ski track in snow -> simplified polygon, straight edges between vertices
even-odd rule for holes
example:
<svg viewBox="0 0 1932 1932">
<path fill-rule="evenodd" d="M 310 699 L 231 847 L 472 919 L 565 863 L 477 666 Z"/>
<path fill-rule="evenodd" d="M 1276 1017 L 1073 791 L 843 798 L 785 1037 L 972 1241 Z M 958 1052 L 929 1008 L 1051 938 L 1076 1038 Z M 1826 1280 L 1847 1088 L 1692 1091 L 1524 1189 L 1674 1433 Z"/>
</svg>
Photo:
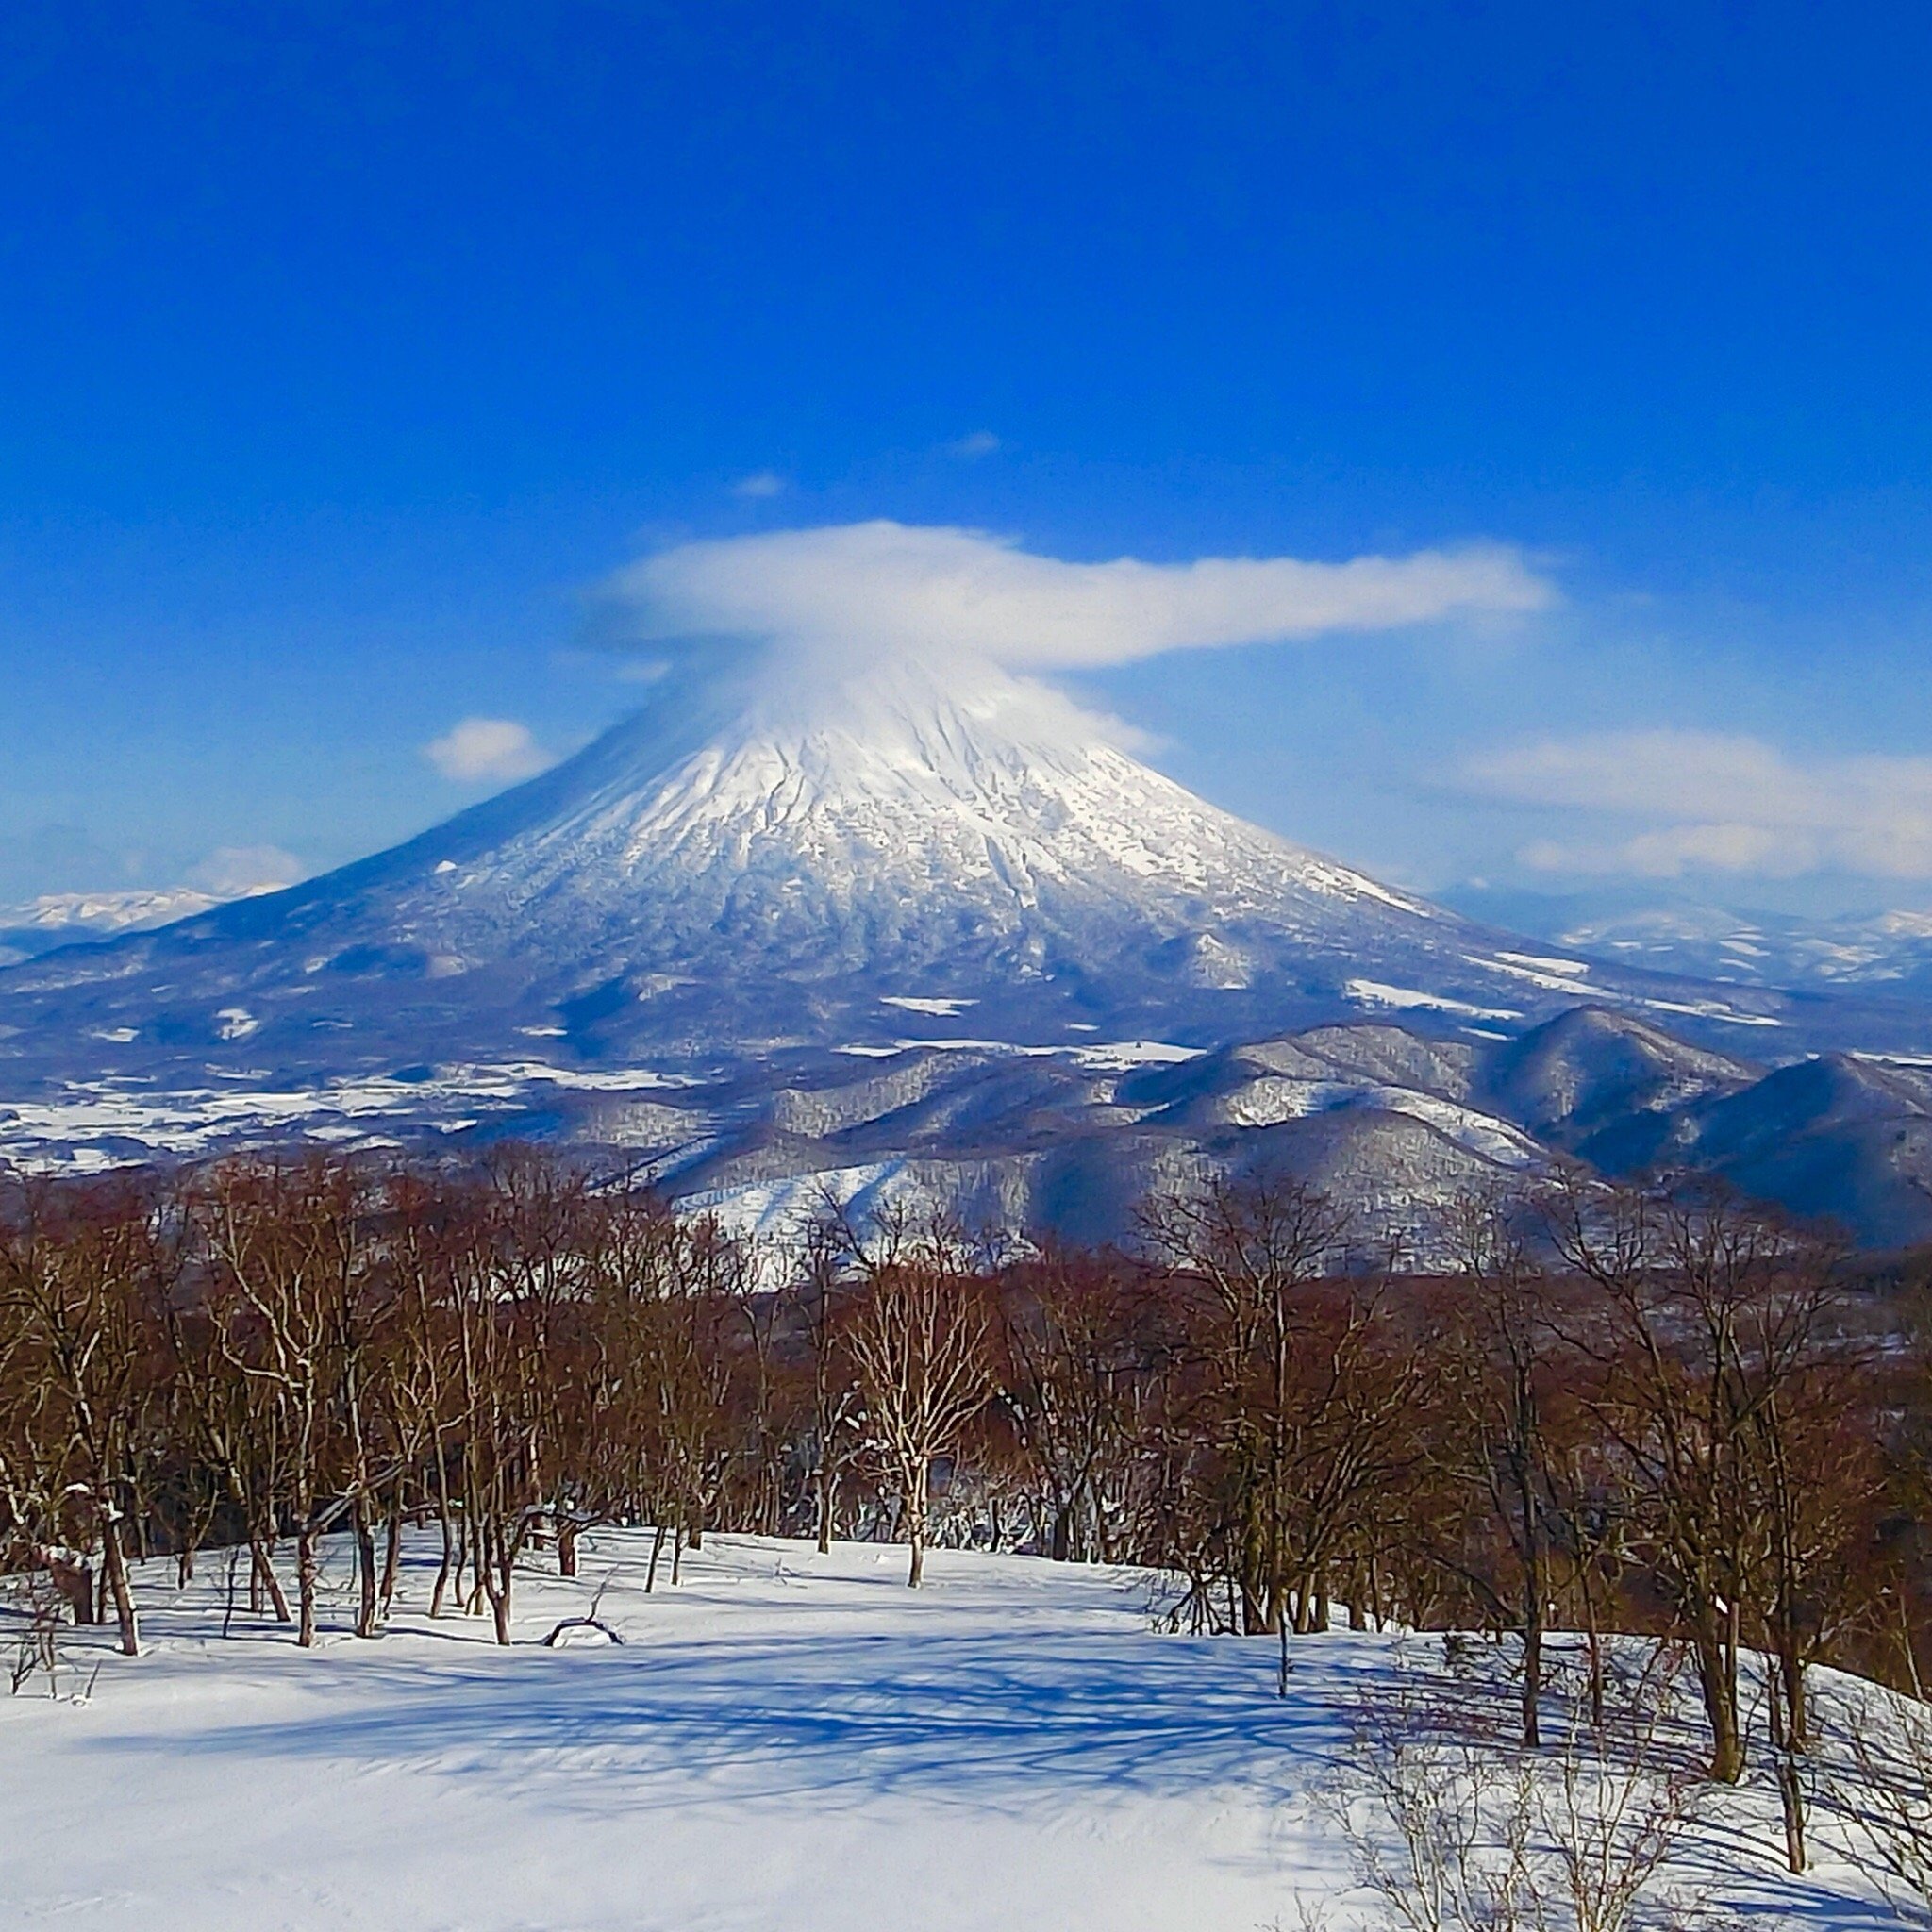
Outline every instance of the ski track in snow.
<svg viewBox="0 0 1932 1932">
<path fill-rule="evenodd" d="M 1337 1631 L 1300 1641 L 1288 1699 L 1274 1695 L 1274 1643 L 1154 1635 L 1159 1582 L 1143 1573 L 936 1551 L 924 1591 L 906 1591 L 902 1548 L 722 1537 L 686 1557 L 682 1584 L 642 1593 L 648 1534 L 607 1530 L 585 1539 L 580 1582 L 529 1574 L 518 1583 L 517 1649 L 491 1645 L 486 1619 L 425 1618 L 431 1540 L 413 1537 L 396 1624 L 379 1643 L 344 1637 L 351 1583 L 341 1545 L 329 1556 L 323 1648 L 304 1656 L 284 1631 L 242 1614 L 219 1636 L 227 1557 L 212 1551 L 186 1592 L 160 1563 L 142 1573 L 149 1653 L 133 1662 L 108 1655 L 107 1632 L 69 1632 L 62 1696 L 0 1699 L 0 1790 L 8 1825 L 0 1875 L 9 1924 L 167 1932 L 724 1932 L 724 1928 L 918 1932 L 1244 1932 L 1296 1922 L 1299 1898 L 1335 1904 L 1347 1886 L 1345 1851 L 1314 1794 L 1351 1756 L 1362 1711 L 1406 1677 L 1441 1682 L 1439 1640 Z M 1829 1857 L 1803 1882 L 1777 1872 L 1774 1799 L 1754 1784 L 1686 1854 L 1689 1871 L 1738 1920 L 1790 1907 L 1812 1932 L 1868 1932 L 1883 1921 Z M 546 1650 L 531 1641 L 594 1601 L 624 1644 Z M 1341 1932 L 1361 1921 L 1344 1899 L 1331 1921 Z"/>
</svg>

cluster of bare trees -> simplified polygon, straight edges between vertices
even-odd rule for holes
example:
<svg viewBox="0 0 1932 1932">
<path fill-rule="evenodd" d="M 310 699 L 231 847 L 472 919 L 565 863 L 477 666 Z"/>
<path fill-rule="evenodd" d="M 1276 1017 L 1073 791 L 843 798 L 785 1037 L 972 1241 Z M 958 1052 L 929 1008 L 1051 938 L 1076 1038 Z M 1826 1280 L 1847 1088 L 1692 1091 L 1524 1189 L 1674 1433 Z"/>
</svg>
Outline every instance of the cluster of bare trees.
<svg viewBox="0 0 1932 1932">
<path fill-rule="evenodd" d="M 1432 1237 L 1450 1262 L 1428 1275 L 1363 1264 L 1345 1214 L 1291 1180 L 1213 1180 L 1148 1207 L 1134 1254 L 1040 1249 L 900 1218 L 858 1229 L 832 1206 L 791 1241 L 761 1246 L 668 1209 L 644 1188 L 519 1150 L 470 1171 L 341 1158 L 251 1158 L 90 1183 L 12 1182 L 0 1196 L 0 1535 L 9 1574 L 44 1579 L 81 1620 L 112 1615 L 126 1651 L 140 1642 L 133 1560 L 225 1547 L 247 1563 L 251 1607 L 315 1640 L 321 1539 L 341 1531 L 355 1550 L 358 1634 L 378 1635 L 397 1591 L 405 1524 L 433 1525 L 441 1540 L 431 1609 L 489 1616 L 507 1643 L 518 1565 L 539 1540 L 572 1574 L 583 1532 L 604 1523 L 649 1524 L 671 1568 L 712 1528 L 891 1538 L 908 1544 L 913 1584 L 934 1540 L 1161 1566 L 1185 1579 L 1177 1623 L 1278 1637 L 1285 1674 L 1292 1638 L 1350 1623 L 1485 1630 L 1512 1641 L 1524 1747 L 1541 1741 L 1548 1633 L 1578 1633 L 1599 1726 L 1609 1641 L 1620 1632 L 1669 1637 L 1690 1657 L 1715 1779 L 1735 1781 L 1757 1747 L 1778 1773 L 1793 1865 L 1804 1861 L 1804 1763 L 1815 1741 L 1807 1674 L 1822 1660 L 1916 1683 L 1926 1579 L 1921 1548 L 1928 1384 L 1907 1330 L 1827 1243 L 1712 1196 L 1573 1182 L 1524 1199 L 1467 1202 Z M 1748 1736 L 1749 1656 L 1770 1660 L 1762 1745 Z"/>
<path fill-rule="evenodd" d="M 358 1634 L 377 1634 L 395 1592 L 403 1523 L 434 1518 L 443 1537 L 432 1604 L 490 1611 L 507 1642 L 516 1563 L 533 1533 L 554 1535 L 566 1566 L 584 1524 L 619 1518 L 657 1521 L 693 1536 L 723 1499 L 748 1363 L 722 1330 L 754 1306 L 742 1251 L 628 1186 L 600 1187 L 552 1162 L 514 1155 L 474 1175 L 431 1175 L 334 1159 L 230 1162 L 175 1177 L 132 1176 L 86 1187 L 25 1184 L 13 1191 L 0 1241 L 0 1503 L 13 1563 L 58 1575 L 82 1619 L 113 1610 L 126 1652 L 140 1643 L 128 1560 L 169 1551 L 186 1574 L 210 1541 L 247 1549 L 253 1607 L 295 1621 L 302 1644 L 315 1641 L 319 1540 L 333 1529 L 353 1532 L 358 1580 Z M 291 1553 L 295 1607 L 284 1588 Z"/>
</svg>

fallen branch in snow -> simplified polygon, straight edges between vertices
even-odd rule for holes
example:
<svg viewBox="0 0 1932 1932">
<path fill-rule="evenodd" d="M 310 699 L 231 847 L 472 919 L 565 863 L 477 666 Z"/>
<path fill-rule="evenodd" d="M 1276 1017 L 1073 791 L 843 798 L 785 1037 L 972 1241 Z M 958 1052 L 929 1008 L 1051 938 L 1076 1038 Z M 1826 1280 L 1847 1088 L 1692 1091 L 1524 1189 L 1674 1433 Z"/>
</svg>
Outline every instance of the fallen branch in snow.
<svg viewBox="0 0 1932 1932">
<path fill-rule="evenodd" d="M 557 1647 L 564 1638 L 564 1633 L 574 1629 L 585 1628 L 597 1630 L 611 1642 L 621 1646 L 625 1641 L 619 1633 L 596 1617 L 588 1615 L 559 1620 L 543 1641 L 545 1647 Z"/>
</svg>

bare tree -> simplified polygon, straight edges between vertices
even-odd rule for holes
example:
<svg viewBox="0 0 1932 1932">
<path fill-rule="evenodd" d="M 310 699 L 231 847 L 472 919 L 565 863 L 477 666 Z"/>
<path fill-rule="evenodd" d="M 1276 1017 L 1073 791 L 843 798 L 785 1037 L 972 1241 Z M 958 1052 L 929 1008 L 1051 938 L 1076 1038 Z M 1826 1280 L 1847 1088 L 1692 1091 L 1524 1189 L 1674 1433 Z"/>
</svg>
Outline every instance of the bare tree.
<svg viewBox="0 0 1932 1932">
<path fill-rule="evenodd" d="M 817 1547 L 821 1555 L 829 1553 L 836 1524 L 840 1487 L 858 1447 L 857 1416 L 859 1399 L 847 1344 L 847 1307 L 851 1299 L 842 1277 L 842 1265 L 855 1244 L 842 1209 L 835 1197 L 828 1197 L 805 1227 L 787 1292 L 802 1331 L 811 1376 L 810 1457 Z"/>
<path fill-rule="evenodd" d="M 1147 1432 L 1146 1402 L 1159 1344 L 1149 1332 L 1156 1295 L 1118 1257 L 1089 1255 L 1049 1245 L 1035 1260 L 1011 1272 L 1000 1285 L 998 1330 L 1003 1401 L 1028 1462 L 1044 1491 L 1047 1519 L 1046 1551 L 1055 1560 L 1112 1558 L 1129 1504 L 1127 1489 Z"/>
<path fill-rule="evenodd" d="M 1932 1927 L 1932 1707 L 1921 1696 L 1904 1697 L 1870 1686 L 1848 1691 L 1834 1713 L 1830 1753 L 1822 1766 L 1824 1792 L 1843 1826 L 1844 1849 L 1886 1896 L 1902 1918 Z"/>
<path fill-rule="evenodd" d="M 1141 1211 L 1141 1237 L 1153 1253 L 1205 1283 L 1220 1311 L 1219 1333 L 1209 1344 L 1219 1424 L 1238 1519 L 1239 1579 L 1246 1628 L 1277 1632 L 1289 1615 L 1290 1576 L 1283 1533 L 1289 1467 L 1295 1337 L 1301 1306 L 1311 1284 L 1335 1271 L 1345 1247 L 1351 1218 L 1323 1193 L 1291 1175 L 1266 1171 L 1233 1177 L 1216 1171 L 1188 1189 L 1152 1200 Z"/>
<path fill-rule="evenodd" d="M 895 1488 L 901 1507 L 900 1527 L 910 1548 L 908 1586 L 921 1584 L 928 1535 L 929 1490 L 933 1463 L 954 1449 L 965 1425 L 984 1407 L 991 1392 L 987 1319 L 972 1278 L 951 1262 L 943 1241 L 932 1241 L 919 1254 L 893 1259 L 873 1270 L 851 1331 L 851 1348 L 866 1401 L 866 1422 L 876 1453 Z"/>
<path fill-rule="evenodd" d="M 1678 1720 L 1677 1652 L 1670 1645 L 1656 1645 L 1635 1674 L 1615 1724 L 1585 1724 L 1574 1706 L 1551 1772 L 1544 1773 L 1533 1790 L 1537 1845 L 1532 1882 L 1546 1924 L 1551 1902 L 1560 1905 L 1576 1932 L 1629 1932 L 1647 1899 L 1666 1892 L 1669 1863 L 1697 1822 L 1701 1804 L 1699 1780 L 1673 1758 L 1667 1737 Z"/>
<path fill-rule="evenodd" d="M 1838 1296 L 1829 1251 L 1713 1191 L 1623 1190 L 1608 1193 L 1572 1182 L 1550 1204 L 1548 1225 L 1558 1253 L 1595 1292 L 1589 1306 L 1565 1313 L 1566 1340 L 1599 1373 L 1590 1406 L 1632 1490 L 1634 1537 L 1692 1648 L 1712 1738 L 1711 1777 L 1734 1784 L 1746 1762 L 1738 1674 L 1755 1585 L 1767 1577 L 1787 1607 L 1770 1617 L 1796 1633 L 1795 1572 L 1762 1557 L 1768 1524 L 1777 1516 L 1794 1524 L 1798 1489 L 1830 1481 L 1829 1471 L 1801 1471 L 1779 1450 L 1802 1386 L 1835 1346 Z M 1803 1652 L 1787 1650 L 1795 1667 L 1780 1688 L 1792 1738 L 1804 1738 Z M 1788 1492 L 1781 1507 L 1772 1494 L 1781 1465 Z M 1784 1556 L 1796 1561 L 1800 1543 L 1790 1538 Z"/>
<path fill-rule="evenodd" d="M 1576 1708 L 1542 1753 L 1514 1752 L 1491 1728 L 1481 1691 L 1453 1683 L 1404 1683 L 1376 1707 L 1341 1782 L 1326 1795 L 1351 1850 L 1357 1881 L 1377 1903 L 1384 1923 L 1404 1932 L 1628 1932 L 1650 1901 L 1673 1907 L 1686 1902 L 1670 1886 L 1668 1866 L 1698 1816 L 1698 1782 L 1673 1759 L 1667 1735 L 1676 1723 L 1675 1653 L 1654 1643 L 1624 1682 L 1613 1723 L 1602 1731 L 1579 1722 Z"/>
<path fill-rule="evenodd" d="M 1460 1202 L 1450 1217 L 1449 1231 L 1458 1271 L 1463 1331 L 1474 1344 L 1450 1364 L 1458 1397 L 1452 1409 L 1466 1427 L 1445 1431 L 1447 1450 L 1459 1476 L 1481 1495 L 1507 1557 L 1507 1578 L 1496 1578 L 1450 1554 L 1444 1557 L 1487 1602 L 1500 1626 L 1515 1628 L 1522 1651 L 1521 1737 L 1525 1749 L 1539 1746 L 1543 1643 L 1551 1606 L 1553 1553 L 1557 1516 L 1545 1411 L 1551 1334 L 1545 1316 L 1553 1287 L 1541 1274 L 1507 1200 L 1490 1195 Z"/>
<path fill-rule="evenodd" d="M 128 1535 L 143 1527 L 138 1500 L 146 1491 L 142 1464 L 157 1453 L 159 1362 L 148 1341 L 154 1300 L 168 1293 L 176 1256 L 169 1232 L 138 1188 L 124 1185 L 75 1192 L 31 1188 L 19 1221 L 0 1242 L 0 1354 L 10 1414 L 0 1474 L 15 1525 L 28 1529 L 29 1560 L 70 1581 L 76 1574 L 61 1526 L 77 1515 L 76 1537 L 98 1550 L 125 1655 L 139 1654 L 139 1626 L 129 1571 Z"/>
<path fill-rule="evenodd" d="M 292 1163 L 240 1161 L 222 1164 L 204 1179 L 192 1203 L 209 1269 L 210 1333 L 229 1373 L 261 1398 L 252 1432 L 264 1462 L 264 1487 L 273 1507 L 292 1521 L 297 1550 L 298 1642 L 305 1648 L 315 1643 L 322 1537 L 356 1494 L 355 1452 L 338 1427 L 343 1342 L 353 1324 L 348 1307 L 362 1293 L 368 1261 L 358 1177 L 347 1164 L 318 1158 Z"/>
</svg>

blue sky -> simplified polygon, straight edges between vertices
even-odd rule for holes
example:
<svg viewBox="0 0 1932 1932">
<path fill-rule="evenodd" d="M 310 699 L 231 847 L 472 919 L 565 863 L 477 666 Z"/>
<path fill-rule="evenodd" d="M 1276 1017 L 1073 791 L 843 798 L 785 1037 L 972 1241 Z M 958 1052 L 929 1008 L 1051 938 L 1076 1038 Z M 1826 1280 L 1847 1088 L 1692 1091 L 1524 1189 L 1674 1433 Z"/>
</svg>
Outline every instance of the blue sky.
<svg viewBox="0 0 1932 1932">
<path fill-rule="evenodd" d="M 1816 906 L 1932 902 L 1932 13 L 1903 6 L 1326 7 L 559 5 L 81 8 L 22 3 L 0 28 L 0 895 L 175 879 L 266 846 L 315 868 L 388 841 L 470 800 L 518 756 L 427 757 L 466 718 L 519 725 L 540 750 L 568 747 L 637 701 L 586 636 L 589 588 L 667 545 L 876 519 L 988 530 L 1058 559 L 1392 557 L 1481 541 L 1512 546 L 1553 594 L 1542 610 L 1164 655 L 1074 672 L 1079 688 L 1162 741 L 1157 761 L 1225 805 L 1413 885 L 1604 886 Z"/>
</svg>

